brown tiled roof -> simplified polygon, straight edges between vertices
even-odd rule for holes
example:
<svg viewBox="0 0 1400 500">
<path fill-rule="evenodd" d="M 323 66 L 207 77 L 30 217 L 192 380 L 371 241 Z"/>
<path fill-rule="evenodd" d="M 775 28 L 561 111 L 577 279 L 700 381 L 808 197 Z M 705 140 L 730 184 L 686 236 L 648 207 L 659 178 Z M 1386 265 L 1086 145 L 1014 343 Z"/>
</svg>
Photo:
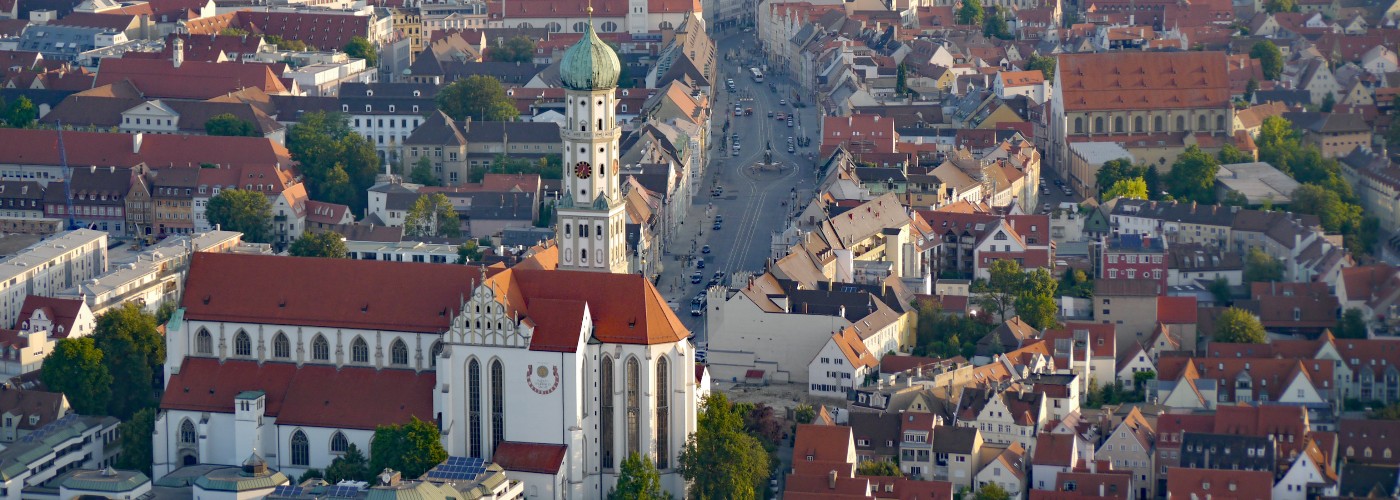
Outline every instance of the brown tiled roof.
<svg viewBox="0 0 1400 500">
<path fill-rule="evenodd" d="M 1361 463 L 1400 465 L 1400 421 L 1359 418 L 1344 418 L 1339 420 L 1337 433 L 1340 458 Z M 1372 451 L 1368 457 L 1366 452 L 1368 448 Z"/>
<path fill-rule="evenodd" d="M 1176 498 L 1229 498 L 1237 500 L 1268 500 L 1272 498 L 1273 474 L 1267 471 L 1205 469 L 1170 467 L 1167 474 L 1167 495 Z"/>
<path fill-rule="evenodd" d="M 487 282 L 510 313 L 538 321 L 541 316 L 565 314 L 549 307 L 536 307 L 536 300 L 547 299 L 584 302 L 588 305 L 595 326 L 594 337 L 602 342 L 613 343 L 651 345 L 677 341 L 689 337 L 689 332 L 651 283 L 640 275 L 595 273 L 579 271 L 557 271 L 510 269 L 490 277 Z M 562 282 L 573 283 L 578 286 L 562 287 L 556 286 Z M 556 318 L 543 320 L 553 325 Z M 559 345 L 560 341 L 552 340 L 549 345 Z M 546 302 L 553 306 L 557 302 Z"/>
<path fill-rule="evenodd" d="M 269 94 L 284 94 L 288 91 L 269 64 L 236 62 L 216 63 L 201 61 L 186 61 L 176 68 L 171 61 L 159 59 L 117 58 L 106 58 L 101 61 L 95 86 L 105 85 L 129 79 L 145 96 L 160 98 L 207 99 L 240 90 L 246 87 L 257 87 Z"/>
<path fill-rule="evenodd" d="M 140 151 L 135 151 L 133 134 L 68 131 L 64 133 L 69 165 L 132 167 L 143 162 L 151 167 L 172 166 L 198 167 L 200 163 L 215 163 L 241 167 L 282 165 L 284 172 L 291 164 L 290 153 L 282 146 L 268 138 L 200 136 L 190 135 L 143 134 Z M 60 165 L 56 134 L 53 130 L 33 129 L 0 129 L 0 161 L 36 165 Z"/>
<path fill-rule="evenodd" d="M 20 322 L 27 322 L 36 310 L 43 310 L 45 314 L 53 323 L 56 330 L 61 327 L 61 331 L 51 331 L 48 335 L 50 339 L 60 339 L 67 338 L 74 328 L 74 323 L 85 304 L 84 300 L 47 297 L 30 295 L 25 297 L 18 320 Z M 22 330 L 21 325 L 17 324 L 15 329 Z"/>
<path fill-rule="evenodd" d="M 16 428 L 24 430 L 36 430 L 63 417 L 65 412 L 64 397 L 62 393 L 5 388 L 0 390 L 0 412 L 17 416 Z M 30 421 L 31 416 L 39 417 L 37 421 Z"/>
<path fill-rule="evenodd" d="M 341 50 L 356 36 L 368 38 L 370 33 L 370 16 L 306 13 L 296 12 L 262 12 L 245 10 L 237 12 L 237 24 L 251 32 L 277 36 L 285 40 L 297 40 L 321 50 Z"/>
<path fill-rule="evenodd" d="M 1159 296 L 1157 300 L 1157 321 L 1166 324 L 1197 324 L 1197 299 L 1193 296 Z"/>
<path fill-rule="evenodd" d="M 868 351 L 854 327 L 847 327 L 832 335 L 832 340 L 836 345 L 851 366 L 859 368 L 870 368 L 879 364 L 879 360 Z"/>
<path fill-rule="evenodd" d="M 1060 434 L 1048 432 L 1042 432 L 1037 436 L 1034 456 L 1032 462 L 1036 465 L 1049 465 L 1069 467 L 1074 465 L 1075 459 L 1075 448 L 1076 442 L 1079 438 L 1074 434 Z"/>
<path fill-rule="evenodd" d="M 507 471 L 546 474 L 559 474 L 567 451 L 567 446 L 563 445 L 504 441 L 500 443 L 493 452 L 492 461 Z"/>
<path fill-rule="evenodd" d="M 1215 108 L 1224 109 L 1230 105 L 1230 92 L 1225 55 L 1221 52 L 1133 52 L 1078 54 L 1063 54 L 1059 56 L 1057 75 L 1064 100 L 1063 105 L 1066 111 Z"/>
<path fill-rule="evenodd" d="M 832 426 L 809 424 L 799 424 L 796 431 L 796 435 L 793 447 L 793 461 L 795 465 L 803 462 L 816 461 L 826 462 L 845 463 L 851 449 L 847 447 L 853 443 L 853 436 L 851 427 L 845 426 Z"/>
<path fill-rule="evenodd" d="M 443 332 L 447 330 L 463 295 L 468 295 L 481 278 L 481 271 L 478 267 L 447 264 L 400 263 L 339 259 L 326 259 L 230 254 L 196 253 L 191 260 L 183 303 L 186 319 L 197 320 L 421 332 Z M 411 290 L 415 293 L 382 293 L 386 290 Z"/>
<path fill-rule="evenodd" d="M 1260 282 L 1251 284 L 1251 296 L 1258 306 L 1249 309 L 1258 315 L 1265 328 L 1327 328 L 1335 325 L 1339 314 L 1340 305 L 1336 297 L 1331 294 L 1328 283 L 1322 282 L 1296 283 L 1267 283 Z M 1298 315 L 1295 319 L 1295 309 Z"/>
<path fill-rule="evenodd" d="M 245 391 L 260 390 L 266 393 L 266 413 L 282 424 L 370 430 L 382 425 L 408 422 L 411 417 L 432 421 L 435 373 L 400 369 L 378 369 L 363 367 L 342 367 L 314 364 L 300 366 L 290 363 L 223 360 L 190 356 L 184 359 L 178 374 L 171 375 L 161 402 L 161 409 L 203 412 L 234 413 L 234 396 Z"/>
</svg>

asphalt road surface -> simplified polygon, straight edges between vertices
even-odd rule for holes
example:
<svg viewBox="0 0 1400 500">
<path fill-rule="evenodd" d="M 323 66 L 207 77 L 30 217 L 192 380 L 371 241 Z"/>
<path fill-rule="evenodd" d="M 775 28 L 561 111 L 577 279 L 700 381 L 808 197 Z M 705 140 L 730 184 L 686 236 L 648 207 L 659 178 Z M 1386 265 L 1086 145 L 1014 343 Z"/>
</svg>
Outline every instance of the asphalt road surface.
<svg viewBox="0 0 1400 500">
<path fill-rule="evenodd" d="M 753 33 L 737 33 L 716 41 L 722 62 L 715 93 L 711 159 L 692 206 L 676 240 L 672 240 L 659 287 L 668 300 L 678 303 L 678 313 L 695 336 L 696 344 L 707 344 L 703 317 L 690 316 L 691 299 L 704 290 L 716 271 L 723 272 L 725 284 L 736 271 L 762 272 L 771 253 L 771 236 L 786 227 L 797 200 L 809 200 L 813 186 L 813 167 L 819 142 L 817 121 L 820 117 L 816 107 L 793 108 L 791 100 L 796 95 L 811 104 L 811 95 L 795 87 L 790 80 L 765 76 L 765 82 L 755 83 L 748 68 L 761 64 Z M 810 145 L 788 153 L 788 137 L 796 139 L 805 136 L 811 140 Z M 796 115 L 793 127 L 768 116 L 768 112 Z M 765 148 L 771 144 L 773 166 L 758 167 L 765 159 Z M 734 116 L 735 106 L 754 109 L 751 116 Z M 702 275 L 702 283 L 692 285 L 690 276 L 698 270 Z M 732 78 L 737 90 L 730 93 L 725 82 Z M 740 150 L 733 150 L 733 136 L 737 134 Z M 696 260 L 704 259 L 705 269 L 697 269 Z M 723 190 L 720 196 L 711 195 L 716 185 Z M 717 216 L 723 222 L 714 230 Z M 709 244 L 711 253 L 701 252 Z"/>
</svg>

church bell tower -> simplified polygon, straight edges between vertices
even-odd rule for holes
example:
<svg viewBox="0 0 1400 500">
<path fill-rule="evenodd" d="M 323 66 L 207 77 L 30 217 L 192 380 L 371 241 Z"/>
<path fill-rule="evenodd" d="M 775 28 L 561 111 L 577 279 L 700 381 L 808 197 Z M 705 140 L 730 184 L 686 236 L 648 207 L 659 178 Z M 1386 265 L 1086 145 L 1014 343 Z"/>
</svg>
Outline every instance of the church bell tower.
<svg viewBox="0 0 1400 500">
<path fill-rule="evenodd" d="M 560 75 L 566 91 L 566 122 L 562 131 L 564 169 L 561 198 L 557 208 L 556 241 L 559 247 L 559 269 L 624 273 L 629 272 L 626 251 L 625 213 L 620 188 L 619 163 L 619 142 L 621 131 L 616 122 L 615 92 L 621 68 L 617 54 L 597 36 L 592 25 L 590 5 L 590 22 L 582 39 L 566 50 L 561 60 Z"/>
</svg>

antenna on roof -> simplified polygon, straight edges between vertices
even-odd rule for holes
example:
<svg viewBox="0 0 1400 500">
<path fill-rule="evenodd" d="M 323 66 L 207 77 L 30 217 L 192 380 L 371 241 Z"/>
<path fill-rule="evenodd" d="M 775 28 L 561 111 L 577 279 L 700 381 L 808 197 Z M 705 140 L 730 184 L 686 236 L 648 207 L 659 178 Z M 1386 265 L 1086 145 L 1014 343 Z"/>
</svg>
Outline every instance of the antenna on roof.
<svg viewBox="0 0 1400 500">
<path fill-rule="evenodd" d="M 64 144 L 62 130 L 63 130 L 61 120 L 56 121 L 57 129 L 57 139 L 61 165 L 65 176 L 64 183 L 66 208 L 68 217 L 68 230 L 78 229 L 77 221 L 74 216 L 71 183 L 73 173 L 69 167 L 66 155 L 66 148 Z"/>
</svg>

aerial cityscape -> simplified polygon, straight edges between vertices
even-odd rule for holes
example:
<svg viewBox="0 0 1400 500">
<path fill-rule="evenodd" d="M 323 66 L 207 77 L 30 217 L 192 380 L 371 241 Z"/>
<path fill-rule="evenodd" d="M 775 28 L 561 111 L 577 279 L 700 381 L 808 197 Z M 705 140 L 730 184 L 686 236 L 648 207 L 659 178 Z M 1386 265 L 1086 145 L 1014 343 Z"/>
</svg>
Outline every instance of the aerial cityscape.
<svg viewBox="0 0 1400 500">
<path fill-rule="evenodd" d="M 0 500 L 704 499 L 1065 500 L 1400 498 L 1400 0 L 0 0 Z"/>
</svg>

